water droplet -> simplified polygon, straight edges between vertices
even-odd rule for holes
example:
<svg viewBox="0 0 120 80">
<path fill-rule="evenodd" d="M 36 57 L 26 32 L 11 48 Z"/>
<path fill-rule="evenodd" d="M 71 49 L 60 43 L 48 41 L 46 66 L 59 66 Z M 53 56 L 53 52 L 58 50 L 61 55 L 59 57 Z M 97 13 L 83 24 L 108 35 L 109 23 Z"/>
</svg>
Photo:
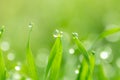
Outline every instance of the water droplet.
<svg viewBox="0 0 120 80">
<path fill-rule="evenodd" d="M 63 35 L 62 36 L 63 32 L 56 29 L 54 34 L 53 35 L 55 38 L 60 37 L 64 36 Z"/>
<path fill-rule="evenodd" d="M 15 59 L 15 55 L 13 53 L 9 53 L 7 56 L 8 60 L 12 61 L 13 60 Z"/>
<path fill-rule="evenodd" d="M 74 39 L 77 38 L 78 38 L 78 33 L 74 32 L 72 34 Z"/>
<path fill-rule="evenodd" d="M 74 52 L 75 52 L 73 48 L 70 48 L 69 51 L 70 54 L 74 54 Z"/>
<path fill-rule="evenodd" d="M 28 27 L 31 28 L 33 27 L 33 23 L 29 23 Z"/>
<path fill-rule="evenodd" d="M 100 53 L 100 57 L 103 59 L 107 59 L 109 57 L 109 53 L 107 51 L 103 51 Z"/>
<path fill-rule="evenodd" d="M 75 74 L 79 74 L 79 70 L 77 68 L 75 71 Z"/>
<path fill-rule="evenodd" d="M 19 66 L 15 66 L 15 69 L 16 71 L 20 71 L 21 67 Z"/>
<path fill-rule="evenodd" d="M 1 43 L 1 48 L 4 52 L 5 51 L 9 50 L 10 47 L 8 42 L 5 41 Z"/>
</svg>

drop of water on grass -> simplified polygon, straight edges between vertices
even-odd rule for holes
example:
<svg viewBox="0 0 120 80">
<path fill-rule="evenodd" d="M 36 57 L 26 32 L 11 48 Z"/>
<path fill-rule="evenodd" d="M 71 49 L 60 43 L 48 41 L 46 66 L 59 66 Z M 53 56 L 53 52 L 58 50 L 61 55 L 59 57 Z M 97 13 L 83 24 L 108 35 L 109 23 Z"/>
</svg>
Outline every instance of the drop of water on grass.
<svg viewBox="0 0 120 80">
<path fill-rule="evenodd" d="M 63 32 L 56 29 L 53 35 L 55 38 L 60 37 L 64 36 L 63 35 Z"/>
<path fill-rule="evenodd" d="M 78 38 L 78 33 L 74 32 L 71 34 L 73 35 L 73 39 Z"/>
<path fill-rule="evenodd" d="M 1 43 L 1 48 L 4 52 L 5 51 L 9 50 L 10 47 L 8 42 L 6 41 L 5 41 Z"/>
<path fill-rule="evenodd" d="M 15 70 L 17 71 L 20 71 L 21 69 L 21 67 L 19 66 L 15 66 Z"/>
<path fill-rule="evenodd" d="M 8 53 L 7 57 L 9 61 L 10 60 L 11 61 L 15 59 L 15 55 L 12 53 Z"/>
<path fill-rule="evenodd" d="M 70 48 L 69 51 L 70 54 L 74 54 L 74 52 L 75 52 L 73 48 Z"/>
<path fill-rule="evenodd" d="M 100 54 L 100 57 L 103 59 L 107 59 L 109 55 L 108 52 L 104 51 L 103 50 Z"/>
<path fill-rule="evenodd" d="M 75 74 L 79 74 L 79 70 L 77 68 L 75 71 Z"/>
</svg>

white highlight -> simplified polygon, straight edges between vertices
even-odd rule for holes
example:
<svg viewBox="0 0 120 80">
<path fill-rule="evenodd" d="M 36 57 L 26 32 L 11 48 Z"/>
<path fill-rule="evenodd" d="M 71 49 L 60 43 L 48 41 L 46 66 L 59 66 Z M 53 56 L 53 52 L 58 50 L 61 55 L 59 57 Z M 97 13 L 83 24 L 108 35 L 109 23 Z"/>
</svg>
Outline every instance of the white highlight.
<svg viewBox="0 0 120 80">
<path fill-rule="evenodd" d="M 15 69 L 16 71 L 20 71 L 21 67 L 19 66 L 15 66 Z"/>
<path fill-rule="evenodd" d="M 75 52 L 73 48 L 70 48 L 69 51 L 70 54 L 74 54 L 74 52 Z"/>
<path fill-rule="evenodd" d="M 108 52 L 107 51 L 103 51 L 100 53 L 100 57 L 103 59 L 107 59 L 108 57 Z"/>
<path fill-rule="evenodd" d="M 75 74 L 79 74 L 79 70 L 77 68 L 75 71 Z"/>
</svg>

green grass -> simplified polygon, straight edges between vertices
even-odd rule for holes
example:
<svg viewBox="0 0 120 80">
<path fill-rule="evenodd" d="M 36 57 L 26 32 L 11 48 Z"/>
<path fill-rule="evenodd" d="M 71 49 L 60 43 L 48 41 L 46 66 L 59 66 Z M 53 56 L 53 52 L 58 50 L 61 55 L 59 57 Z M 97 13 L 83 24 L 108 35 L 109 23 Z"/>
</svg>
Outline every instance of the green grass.
<svg viewBox="0 0 120 80">
<path fill-rule="evenodd" d="M 47 79 L 48 80 L 58 80 L 58 77 L 61 64 L 62 56 L 62 48 L 61 35 L 62 35 L 61 32 L 57 31 L 59 32 L 54 36 L 56 36 L 56 40 L 50 53 L 50 55 L 48 60 L 48 64 L 46 69 L 45 80 Z"/>
<path fill-rule="evenodd" d="M 94 50 L 94 46 L 96 45 L 99 40 L 105 38 L 105 37 L 118 32 L 120 31 L 120 28 L 115 28 L 105 31 L 98 36 L 95 40 L 90 49 L 87 50 L 83 44 L 83 43 L 79 38 L 78 34 L 77 33 L 73 33 L 73 39 L 76 45 L 78 50 L 79 50 L 79 54 L 78 56 L 82 55 L 83 57 L 82 61 L 79 61 L 79 65 L 80 65 L 79 69 L 79 73 L 77 75 L 75 80 L 93 80 L 93 76 L 94 70 L 95 67 L 98 67 L 96 71 L 98 71 L 99 75 L 100 75 L 99 79 L 103 80 L 107 80 L 107 78 L 105 77 L 103 69 L 101 64 L 100 64 L 96 66 L 95 66 L 95 62 L 97 58 L 95 58 L 96 56 L 95 57 L 96 53 L 92 50 Z M 62 39 L 63 37 L 64 39 L 64 35 L 62 38 L 62 33 L 63 32 L 56 30 L 57 33 L 54 34 L 55 40 L 55 42 L 52 48 L 49 56 L 48 59 L 47 65 L 44 74 L 43 72 L 44 78 L 43 80 L 59 80 L 60 76 L 60 72 L 62 64 L 64 49 L 63 50 L 64 46 L 62 44 Z M 33 80 L 42 80 L 42 79 L 37 72 L 39 72 L 36 70 L 38 70 L 36 66 L 35 62 L 34 58 L 35 59 L 32 52 L 30 44 L 30 35 L 32 30 L 32 26 L 30 23 L 29 28 L 30 28 L 29 32 L 27 45 L 26 50 L 26 57 L 28 73 L 29 73 L 28 76 Z M 0 72 L 0 80 L 6 80 L 7 76 L 6 78 L 6 70 L 3 54 L 2 55 L 2 51 L 0 48 L 0 69 L 1 67 Z M 0 37 L 1 39 L 4 29 L 5 28 L 1 28 L 0 31 Z"/>
<path fill-rule="evenodd" d="M 35 64 L 34 58 L 31 50 L 30 43 L 30 34 L 32 30 L 32 25 L 30 23 L 29 27 L 30 29 L 28 39 L 27 47 L 26 51 L 27 49 L 26 55 L 27 65 L 30 76 L 32 79 L 33 80 L 38 80 L 39 79 L 37 74 L 37 70 Z"/>
<path fill-rule="evenodd" d="M 0 80 L 6 80 L 6 69 L 3 56 L 2 50 L 0 48 Z M 3 26 L 0 30 L 0 40 L 4 31 L 4 27 Z"/>
</svg>

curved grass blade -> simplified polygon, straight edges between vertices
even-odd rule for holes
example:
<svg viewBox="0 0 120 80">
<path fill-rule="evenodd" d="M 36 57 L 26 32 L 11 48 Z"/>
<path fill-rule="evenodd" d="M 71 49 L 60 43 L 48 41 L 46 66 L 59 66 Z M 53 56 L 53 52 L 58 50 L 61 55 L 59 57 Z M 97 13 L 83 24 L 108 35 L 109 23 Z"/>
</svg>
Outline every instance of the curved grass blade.
<svg viewBox="0 0 120 80">
<path fill-rule="evenodd" d="M 99 39 L 105 38 L 105 37 L 118 32 L 120 31 L 120 28 L 113 28 L 111 29 L 106 31 L 100 34 L 98 38 Z"/>
<path fill-rule="evenodd" d="M 94 52 L 90 52 L 89 59 L 90 57 L 90 73 L 88 77 L 88 80 L 93 80 L 92 77 L 93 79 L 93 74 L 95 63 L 95 55 L 94 57 L 95 53 Z"/>
<path fill-rule="evenodd" d="M 89 65 L 90 65 L 88 52 L 87 51 L 82 44 L 82 43 L 78 38 L 78 34 L 77 33 L 73 33 L 73 38 L 80 52 L 81 53 L 82 53 L 86 60 Z"/>
<path fill-rule="evenodd" d="M 58 80 L 57 77 L 58 79 L 58 74 L 60 69 L 62 56 L 62 48 L 61 35 L 61 31 L 60 33 L 59 30 L 57 35 L 56 40 L 50 53 L 50 56 L 49 57 L 47 66 L 45 76 L 45 80 L 47 79 L 50 80 Z"/>
<path fill-rule="evenodd" d="M 99 80 L 107 80 L 109 79 L 105 76 L 102 64 L 100 64 L 96 66 L 97 68 L 97 72 L 99 76 L 98 77 Z"/>
<path fill-rule="evenodd" d="M 2 50 L 0 48 L 0 69 L 1 67 L 0 74 L 0 80 L 6 80 L 6 72 L 5 65 L 3 57 Z M 0 30 L 0 38 L 1 38 L 4 31 L 4 27 L 3 26 Z"/>
<path fill-rule="evenodd" d="M 76 80 L 87 80 L 87 77 L 89 73 L 89 72 L 88 68 L 89 70 L 88 66 L 89 67 L 84 57 L 81 63 L 80 62 L 81 67 L 79 69 L 79 73 Z"/>
<path fill-rule="evenodd" d="M 92 80 L 92 75 L 94 68 L 94 56 L 90 53 L 88 53 L 88 52 L 84 47 L 82 44 L 82 43 L 78 38 L 78 34 L 77 33 L 73 33 L 73 38 L 80 52 L 80 54 L 81 52 L 84 57 L 82 62 L 80 63 L 81 67 L 79 70 L 79 73 L 77 77 L 77 80 Z"/>
<path fill-rule="evenodd" d="M 92 45 L 90 49 L 91 51 L 94 47 L 94 46 L 98 40 L 102 39 L 106 37 L 115 33 L 120 32 L 120 28 L 113 28 L 108 30 L 107 30 L 100 34 L 95 40 Z"/>
<path fill-rule="evenodd" d="M 27 49 L 26 56 L 28 67 L 28 71 L 29 69 L 30 76 L 32 79 L 33 80 L 38 80 L 37 72 L 34 59 L 33 56 L 30 46 L 30 34 L 32 30 L 32 25 L 29 25 L 30 29 L 28 38 Z"/>
</svg>

